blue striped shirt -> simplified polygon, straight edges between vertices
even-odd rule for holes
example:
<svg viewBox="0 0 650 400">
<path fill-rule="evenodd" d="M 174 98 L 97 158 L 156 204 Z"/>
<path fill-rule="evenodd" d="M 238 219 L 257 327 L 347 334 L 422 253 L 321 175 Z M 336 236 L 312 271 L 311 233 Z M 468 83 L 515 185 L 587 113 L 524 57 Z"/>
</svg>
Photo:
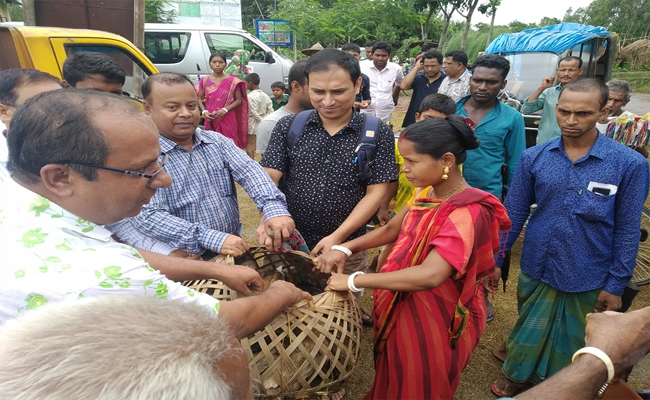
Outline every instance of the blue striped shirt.
<svg viewBox="0 0 650 400">
<path fill-rule="evenodd" d="M 140 232 L 172 247 L 199 254 L 208 249 L 219 252 L 229 234 L 241 235 L 241 227 L 235 182 L 242 186 L 264 215 L 265 220 L 280 216 L 289 216 L 284 195 L 278 190 L 273 182 L 260 165 L 235 146 L 232 140 L 218 133 L 197 129 L 193 146 L 189 151 L 161 135 L 160 140 L 162 152 L 169 154 L 165 169 L 172 176 L 173 183 L 169 188 L 158 189 L 150 203 L 144 206 L 138 215 L 129 219 L 131 226 Z"/>
<path fill-rule="evenodd" d="M 565 152 L 561 137 L 528 149 L 523 153 L 511 187 L 504 204 L 512 221 L 512 229 L 507 237 L 506 249 L 510 248 L 517 239 L 528 216 L 530 206 L 535 202 L 538 206 L 530 218 L 525 236 L 520 265 L 521 271 L 534 279 L 539 280 L 562 292 L 583 292 L 599 288 L 615 295 L 621 295 L 632 276 L 638 250 L 642 207 L 647 197 L 650 183 L 648 162 L 638 153 L 600 134 L 587 155 L 572 163 Z M 588 188 L 594 185 L 601 186 L 610 185 L 610 195 L 596 193 Z"/>
</svg>

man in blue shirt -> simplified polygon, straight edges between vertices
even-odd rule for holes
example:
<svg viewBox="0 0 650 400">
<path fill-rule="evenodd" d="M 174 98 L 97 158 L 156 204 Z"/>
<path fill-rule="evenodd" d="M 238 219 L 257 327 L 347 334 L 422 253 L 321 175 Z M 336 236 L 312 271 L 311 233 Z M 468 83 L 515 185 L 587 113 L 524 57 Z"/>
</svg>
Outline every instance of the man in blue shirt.
<svg viewBox="0 0 650 400">
<path fill-rule="evenodd" d="M 507 164 L 507 182 L 510 183 L 518 164 L 520 156 L 525 149 L 525 125 L 522 115 L 516 110 L 500 102 L 497 98 L 500 91 L 507 84 L 506 77 L 510 68 L 509 62 L 504 56 L 490 54 L 478 57 L 474 65 L 473 73 L 469 81 L 470 95 L 457 102 L 457 114 L 470 117 L 475 125 L 475 134 L 481 141 L 479 148 L 467 151 L 467 158 L 463 166 L 463 175 L 466 181 L 472 186 L 488 192 L 501 200 L 503 193 L 503 186 L 502 165 Z M 485 296 L 488 323 L 494 319 L 495 312 L 486 289 Z"/>
<path fill-rule="evenodd" d="M 497 98 L 500 90 L 505 88 L 507 75 L 510 67 L 509 61 L 501 55 L 490 54 L 478 57 L 474 64 L 473 72 L 469 82 L 471 94 L 457 102 L 457 114 L 468 117 L 476 124 L 475 134 L 481 141 L 479 148 L 467 152 L 467 159 L 463 165 L 463 175 L 466 181 L 472 186 L 488 192 L 498 198 L 502 198 L 503 180 L 501 169 L 502 165 L 506 163 L 508 173 L 507 182 L 510 183 L 518 164 L 521 155 L 525 149 L 525 125 L 522 115 L 514 109 L 500 102 Z"/>
<path fill-rule="evenodd" d="M 618 310 L 621 306 L 621 296 L 632 275 L 639 243 L 639 229 L 642 209 L 650 184 L 648 163 L 640 154 L 600 134 L 596 128 L 596 122 L 607 113 L 608 88 L 602 83 L 592 79 L 582 79 L 567 85 L 562 89 L 556 108 L 556 117 L 563 136 L 525 151 L 505 202 L 512 224 L 512 230 L 503 239 L 506 249 L 510 248 L 519 236 L 533 202 L 538 204 L 528 223 L 521 259 L 517 298 L 519 318 L 507 340 L 507 356 L 503 368 L 504 376 L 492 384 L 492 390 L 499 396 L 513 396 L 528 382 L 539 383 L 570 363 L 573 353 L 585 345 L 585 318 L 588 313 Z M 495 281 L 500 271 L 497 267 Z"/>
</svg>

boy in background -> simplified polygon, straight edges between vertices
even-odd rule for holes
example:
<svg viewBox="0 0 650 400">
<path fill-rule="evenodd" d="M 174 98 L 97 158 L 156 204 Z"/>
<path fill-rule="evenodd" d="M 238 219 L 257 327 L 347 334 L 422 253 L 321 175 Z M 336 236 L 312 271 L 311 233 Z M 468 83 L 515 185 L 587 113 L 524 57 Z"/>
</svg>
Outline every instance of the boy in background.
<svg viewBox="0 0 650 400">
<path fill-rule="evenodd" d="M 356 97 L 354 105 L 355 110 L 357 111 L 368 108 L 371 102 L 370 87 L 370 82 L 369 77 L 365 74 L 361 72 L 362 83 L 359 92 Z M 361 60 L 360 54 L 361 50 L 359 46 L 353 43 L 348 43 L 340 49 L 354 56 L 357 60 Z"/>
<path fill-rule="evenodd" d="M 273 112 L 273 107 L 271 99 L 259 88 L 260 78 L 258 74 L 254 73 L 249 73 L 244 79 L 246 86 L 249 91 L 248 96 L 249 105 L 248 142 L 246 151 L 249 156 L 254 159 L 254 155 L 256 147 L 256 134 L 258 126 L 262 119 Z"/>
<path fill-rule="evenodd" d="M 382 204 L 377 215 L 382 226 L 389 221 L 388 212 L 390 203 L 394 200 L 394 213 L 397 214 L 401 208 L 405 205 L 413 193 L 414 187 L 401 170 L 404 160 L 399 153 L 396 140 L 395 144 L 396 152 L 396 163 L 398 167 L 399 175 L 398 182 L 391 183 L 391 189 L 387 197 Z M 424 98 L 420 106 L 419 111 L 415 113 L 415 118 L 416 122 L 431 118 L 444 118 L 448 115 L 455 114 L 456 108 L 455 102 L 447 95 L 436 93 L 428 96 Z"/>
<path fill-rule="evenodd" d="M 286 87 L 284 83 L 279 81 L 272 83 L 271 87 L 273 95 L 272 103 L 273 111 L 277 110 L 287 104 L 289 96 L 285 94 Z"/>
<path fill-rule="evenodd" d="M 395 141 L 395 149 L 396 163 L 398 170 L 398 182 L 391 182 L 389 191 L 386 197 L 380 206 L 377 216 L 381 225 L 385 225 L 390 219 L 389 212 L 389 207 L 392 201 L 393 205 L 392 215 L 396 215 L 412 196 L 415 188 L 402 171 L 404 160 L 400 154 L 397 146 L 398 138 Z M 429 95 L 422 100 L 419 111 L 415 113 L 415 117 L 416 123 L 423 120 L 431 118 L 444 118 L 448 115 L 455 114 L 456 108 L 456 103 L 447 95 L 437 93 Z M 378 270 L 381 266 L 392 249 L 392 244 L 384 246 L 381 252 L 370 265 L 370 270 Z"/>
</svg>

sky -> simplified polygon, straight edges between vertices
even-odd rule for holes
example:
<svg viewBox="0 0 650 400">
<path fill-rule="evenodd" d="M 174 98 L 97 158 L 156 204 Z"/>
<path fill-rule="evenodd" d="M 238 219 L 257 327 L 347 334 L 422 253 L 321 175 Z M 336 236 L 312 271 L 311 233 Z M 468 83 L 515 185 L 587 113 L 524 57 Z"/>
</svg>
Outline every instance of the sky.
<svg viewBox="0 0 650 400">
<path fill-rule="evenodd" d="M 506 25 L 514 20 L 526 23 L 538 22 L 544 17 L 557 18 L 561 20 L 570 6 L 574 11 L 578 8 L 587 6 L 594 0 L 502 0 L 500 5 L 497 9 L 495 20 L 495 25 Z M 491 18 L 480 13 L 476 10 L 472 19 L 472 25 L 480 22 L 489 23 Z M 465 20 L 455 12 L 454 20 L 459 21 Z"/>
</svg>

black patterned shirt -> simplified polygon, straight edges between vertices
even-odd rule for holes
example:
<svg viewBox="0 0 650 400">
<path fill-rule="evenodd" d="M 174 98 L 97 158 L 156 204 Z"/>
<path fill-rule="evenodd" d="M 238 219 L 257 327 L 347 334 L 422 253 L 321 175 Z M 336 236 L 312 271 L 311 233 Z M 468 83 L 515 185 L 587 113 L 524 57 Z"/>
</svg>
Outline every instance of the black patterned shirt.
<svg viewBox="0 0 650 400">
<path fill-rule="evenodd" d="M 366 185 L 359 182 L 355 161 L 356 149 L 360 142 L 363 120 L 362 114 L 354 113 L 349 124 L 334 135 L 330 135 L 324 128 L 318 113 L 314 111 L 307 121 L 303 132 L 293 148 L 289 149 L 287 143 L 287 133 L 295 116 L 288 116 L 281 119 L 273 130 L 267 149 L 261 161 L 263 167 L 274 169 L 284 173 L 284 181 L 282 188 L 286 196 L 289 211 L 309 247 L 313 248 L 320 240 L 334 232 L 348 217 L 354 208 L 366 194 Z M 377 148 L 374 159 L 373 174 L 367 184 L 371 185 L 398 180 L 395 161 L 393 132 L 382 122 L 378 133 Z M 350 240 L 360 236 L 365 232 L 363 225 L 346 240 Z"/>
</svg>

